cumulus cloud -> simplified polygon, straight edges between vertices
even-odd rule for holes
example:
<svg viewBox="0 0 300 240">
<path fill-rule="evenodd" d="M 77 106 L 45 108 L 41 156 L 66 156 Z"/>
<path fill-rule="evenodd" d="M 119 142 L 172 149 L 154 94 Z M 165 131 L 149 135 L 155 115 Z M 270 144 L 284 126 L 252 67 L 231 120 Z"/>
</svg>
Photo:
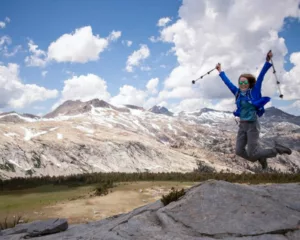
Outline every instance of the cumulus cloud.
<svg viewBox="0 0 300 240">
<path fill-rule="evenodd" d="M 54 109 L 64 102 L 68 100 L 75 100 L 88 101 L 97 98 L 106 101 L 110 100 L 110 95 L 107 90 L 107 86 L 105 80 L 96 75 L 92 74 L 88 74 L 86 75 L 74 76 L 70 79 L 64 80 L 64 87 L 61 93 L 61 99 L 51 108 Z"/>
<path fill-rule="evenodd" d="M 169 104 L 165 101 L 163 101 L 159 103 L 158 102 L 157 106 L 166 107 L 167 108 Z"/>
<path fill-rule="evenodd" d="M 46 56 L 47 56 L 46 52 L 40 49 L 38 49 L 38 45 L 37 45 L 32 41 L 34 40 L 29 40 L 28 44 L 29 50 L 29 51 L 32 55 L 26 57 L 25 60 L 26 65 L 29 66 L 43 67 L 46 65 L 47 61 Z"/>
<path fill-rule="evenodd" d="M 189 98 L 191 99 L 186 99 L 182 100 L 179 104 L 174 107 L 171 108 L 171 111 L 176 112 L 186 111 L 189 112 L 195 111 L 201 109 L 205 107 L 210 107 L 214 106 L 212 105 L 210 100 L 199 98 Z"/>
<path fill-rule="evenodd" d="M 44 101 L 48 99 L 57 97 L 58 91 L 56 90 L 50 90 L 43 87 L 38 86 L 35 84 L 23 84 L 19 77 L 19 65 L 10 63 L 6 66 L 0 64 L 0 96 L 1 94 L 0 103 L 0 108 L 8 107 L 17 108 L 22 108 L 34 102 L 39 101 Z"/>
<path fill-rule="evenodd" d="M 6 24 L 5 22 L 0 21 L 0 28 L 5 28 Z"/>
<path fill-rule="evenodd" d="M 124 86 L 120 88 L 120 91 L 118 95 L 111 98 L 110 103 L 114 105 L 122 105 L 129 104 L 139 106 L 143 106 L 146 98 L 147 97 L 147 93 L 145 91 L 141 90 L 129 85 L 124 85 Z"/>
<path fill-rule="evenodd" d="M 287 106 L 282 106 L 278 108 L 281 109 L 283 111 L 287 112 L 296 116 L 300 116 L 300 100 L 297 100 L 295 101 L 291 104 Z"/>
<path fill-rule="evenodd" d="M 237 84 L 238 76 L 244 72 L 250 72 L 257 76 L 264 62 L 266 53 L 271 48 L 274 54 L 273 60 L 280 78 L 283 78 L 282 85 L 283 91 L 291 97 L 299 96 L 299 84 L 298 59 L 298 54 L 291 54 L 291 60 L 296 66 L 290 71 L 288 76 L 284 69 L 284 57 L 288 52 L 284 39 L 279 37 L 278 33 L 282 28 L 286 17 L 300 18 L 300 11 L 298 7 L 299 1 L 289 0 L 285 1 L 275 0 L 267 0 L 262 2 L 257 0 L 249 1 L 226 0 L 222 1 L 210 1 L 184 0 L 179 10 L 179 18 L 176 22 L 161 29 L 159 40 L 173 44 L 172 50 L 177 58 L 178 64 L 171 72 L 164 82 L 165 89 L 159 95 L 161 99 L 175 95 L 182 98 L 227 99 L 233 97 L 215 71 L 197 82 L 197 86 L 191 84 L 191 80 L 196 78 L 210 70 L 219 62 L 233 83 Z M 276 92 L 276 83 L 270 70 L 263 83 L 263 94 L 273 96 Z M 188 96 L 188 92 L 193 92 L 191 88 L 197 88 L 198 97 L 193 94 Z M 178 88 L 186 89 L 179 94 Z"/>
<path fill-rule="evenodd" d="M 149 80 L 146 86 L 147 90 L 152 94 L 156 94 L 157 93 L 157 89 L 156 89 L 159 82 L 159 78 L 153 78 Z"/>
<path fill-rule="evenodd" d="M 69 34 L 65 34 L 60 37 L 54 42 L 51 43 L 48 49 L 48 60 L 54 60 L 58 62 L 74 62 L 85 63 L 89 61 L 95 61 L 99 59 L 100 53 L 104 51 L 108 46 L 111 41 L 116 41 L 121 35 L 121 31 L 112 31 L 108 38 L 102 38 L 98 35 L 93 34 L 91 26 L 86 26 L 75 30 L 75 32 Z"/>
<path fill-rule="evenodd" d="M 227 99 L 223 99 L 216 104 L 215 104 L 213 108 L 217 110 L 226 111 L 234 111 L 236 109 L 235 102 L 235 98 L 225 98 Z"/>
<path fill-rule="evenodd" d="M 290 58 L 290 62 L 294 65 L 292 69 L 289 72 L 285 72 L 281 81 L 282 85 L 282 92 L 284 96 L 284 99 L 290 99 L 288 100 L 299 99 L 300 97 L 300 77 L 299 79 L 300 73 L 300 52 L 296 52 L 291 54 Z"/>
<path fill-rule="evenodd" d="M 172 20 L 168 17 L 163 18 L 159 19 L 158 24 L 157 22 L 157 26 L 163 27 L 167 25 L 167 23 L 168 23 Z"/>
<path fill-rule="evenodd" d="M 160 92 L 158 96 L 161 101 L 167 99 L 173 99 L 188 98 L 192 98 L 199 97 L 200 95 L 196 90 L 189 87 L 181 86 L 182 87 L 177 87 L 170 90 L 164 90 Z"/>
<path fill-rule="evenodd" d="M 147 45 L 142 44 L 141 46 L 140 44 L 140 49 L 136 51 L 135 51 L 128 57 L 126 65 L 126 71 L 129 72 L 133 72 L 133 67 L 135 67 L 139 66 L 142 61 L 150 56 L 150 51 Z"/>
</svg>

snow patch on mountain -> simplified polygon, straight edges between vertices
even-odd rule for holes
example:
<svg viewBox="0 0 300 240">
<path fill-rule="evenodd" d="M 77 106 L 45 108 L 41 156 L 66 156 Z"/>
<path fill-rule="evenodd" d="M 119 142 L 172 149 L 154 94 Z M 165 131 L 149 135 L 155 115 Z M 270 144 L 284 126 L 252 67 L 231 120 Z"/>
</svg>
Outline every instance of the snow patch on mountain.
<svg viewBox="0 0 300 240">
<path fill-rule="evenodd" d="M 59 133 L 57 133 L 57 139 L 59 140 L 63 139 L 63 134 Z"/>
<path fill-rule="evenodd" d="M 43 131 L 35 133 L 33 133 L 35 132 L 31 130 L 24 127 L 20 127 L 23 129 L 24 129 L 25 133 L 24 140 L 27 141 L 28 141 L 35 137 L 48 133 L 47 131 Z"/>
<path fill-rule="evenodd" d="M 19 134 L 11 132 L 7 132 L 9 133 L 4 133 L 4 136 L 11 137 L 15 136 L 19 136 Z"/>
</svg>

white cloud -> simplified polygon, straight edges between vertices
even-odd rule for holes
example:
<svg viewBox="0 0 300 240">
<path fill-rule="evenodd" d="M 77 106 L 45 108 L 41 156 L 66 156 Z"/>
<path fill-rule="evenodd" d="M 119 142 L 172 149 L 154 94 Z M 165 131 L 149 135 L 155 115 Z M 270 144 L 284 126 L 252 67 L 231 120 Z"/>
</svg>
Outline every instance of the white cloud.
<svg viewBox="0 0 300 240">
<path fill-rule="evenodd" d="M 2 48 L 2 46 L 6 45 L 10 45 L 12 41 L 11 42 L 11 38 L 8 36 L 2 36 L 0 39 L 0 51 Z"/>
<path fill-rule="evenodd" d="M 159 41 L 161 40 L 159 39 L 161 38 L 152 36 L 148 39 L 152 42 L 155 43 Z"/>
<path fill-rule="evenodd" d="M 292 104 L 290 108 L 293 115 L 294 113 L 296 116 L 300 116 L 300 100 L 295 101 L 293 104 Z"/>
<path fill-rule="evenodd" d="M 200 94 L 196 92 L 196 90 L 189 87 L 180 86 L 182 87 L 178 87 L 171 89 L 173 90 L 164 90 L 159 93 L 159 96 L 160 100 L 172 99 L 172 98 L 176 99 L 176 98 L 180 99 L 181 98 L 192 98 L 199 97 L 200 95 Z"/>
<path fill-rule="evenodd" d="M 112 41 L 116 41 L 117 39 L 121 37 L 121 31 L 112 31 L 109 36 L 108 39 Z"/>
<path fill-rule="evenodd" d="M 151 94 L 155 94 L 157 93 L 157 89 L 156 89 L 159 82 L 159 78 L 153 78 L 149 80 L 146 86 L 146 87 Z"/>
<path fill-rule="evenodd" d="M 6 24 L 5 22 L 0 21 L 0 28 L 5 28 Z"/>
<path fill-rule="evenodd" d="M 155 105 L 168 108 L 169 104 L 167 103 L 169 102 L 163 101 Z"/>
<path fill-rule="evenodd" d="M 30 39 L 28 43 L 29 49 L 29 50 L 32 55 L 28 56 L 25 58 L 25 62 L 27 66 L 32 66 L 43 67 L 45 66 L 47 62 L 46 57 L 47 55 L 45 51 L 38 49 L 38 45 L 34 44 L 35 43 L 31 40 Z"/>
<path fill-rule="evenodd" d="M 98 76 L 93 74 L 88 74 L 86 75 L 74 76 L 70 79 L 65 80 L 64 83 L 64 87 L 61 93 L 61 99 L 51 108 L 54 109 L 58 106 L 64 102 L 68 100 L 75 100 L 88 101 L 96 98 L 101 99 L 105 101 L 107 101 L 110 99 L 110 95 L 107 90 L 107 86 L 105 80 L 104 80 Z"/>
<path fill-rule="evenodd" d="M 22 46 L 20 45 L 15 46 L 12 51 L 13 52 L 9 52 L 8 47 L 10 44 L 11 46 L 12 41 L 10 37 L 8 36 L 4 36 L 0 37 L 0 53 L 1 53 L 6 57 L 10 57 L 16 55 L 22 48 Z"/>
<path fill-rule="evenodd" d="M 114 31 L 110 34 L 108 38 L 102 38 L 98 35 L 93 35 L 91 26 L 87 26 L 77 29 L 73 33 L 69 34 L 65 34 L 60 37 L 54 42 L 51 43 L 48 49 L 48 58 L 54 60 L 58 62 L 74 62 L 85 63 L 89 61 L 95 61 L 99 59 L 100 53 L 104 51 L 108 46 L 110 41 L 114 41 L 118 39 L 121 35 L 121 31 Z"/>
<path fill-rule="evenodd" d="M 0 87 L 1 85 L 0 92 L 1 97 L 0 100 L 0 108 L 7 107 L 22 108 L 34 102 L 39 101 L 44 101 L 48 99 L 57 97 L 58 91 L 56 90 L 50 90 L 43 87 L 38 86 L 34 84 L 23 84 L 19 78 L 19 65 L 10 63 L 6 66 L 0 65 Z"/>
<path fill-rule="evenodd" d="M 145 91 L 139 90 L 132 86 L 128 85 L 124 85 L 124 86 L 120 88 L 120 91 L 118 95 L 111 98 L 110 103 L 114 105 L 122 105 L 129 104 L 139 106 L 143 106 L 145 102 L 146 96 L 147 98 L 147 94 Z"/>
<path fill-rule="evenodd" d="M 281 109 L 283 111 L 287 112 L 296 116 L 300 116 L 300 100 L 297 100 L 295 101 L 291 104 L 287 106 L 284 106 L 278 108 Z"/>
<path fill-rule="evenodd" d="M 126 65 L 126 70 L 129 72 L 133 72 L 133 67 L 138 66 L 139 66 L 141 61 L 142 61 L 150 56 L 150 51 L 147 45 L 143 45 L 142 43 L 139 50 L 135 51 L 128 57 Z"/>
<path fill-rule="evenodd" d="M 48 72 L 48 71 L 42 71 L 42 73 L 41 73 L 44 78 L 47 74 Z"/>
<path fill-rule="evenodd" d="M 126 42 L 128 47 L 130 47 L 131 46 L 133 42 L 129 40 Z"/>
<path fill-rule="evenodd" d="M 5 28 L 6 27 L 6 23 L 9 23 L 10 21 L 10 20 L 7 16 L 4 21 L 0 21 L 0 28 Z"/>
<path fill-rule="evenodd" d="M 172 20 L 168 17 L 163 18 L 159 19 L 159 20 L 157 24 L 157 26 L 163 27 L 167 25 L 166 24 L 170 22 Z"/>
<path fill-rule="evenodd" d="M 219 102 L 213 106 L 211 107 L 214 109 L 224 111 L 234 111 L 236 109 L 235 102 L 235 98 L 231 97 L 233 98 L 229 98 L 223 99 Z"/>
<path fill-rule="evenodd" d="M 143 106 L 145 109 L 149 109 L 158 104 L 158 99 L 154 97 L 152 97 L 148 98 L 144 103 Z"/>
<path fill-rule="evenodd" d="M 6 57 L 10 57 L 15 56 L 18 52 L 22 50 L 22 46 L 20 45 L 16 45 L 18 46 L 15 46 L 12 52 L 9 52 L 6 46 L 4 48 L 3 55 Z"/>
<path fill-rule="evenodd" d="M 10 37 L 8 36 L 4 36 L 0 37 L 0 53 L 4 54 L 2 55 L 6 57 L 11 57 L 16 55 L 22 48 L 22 46 L 20 45 L 15 46 L 12 51 L 13 52 L 9 52 L 8 48 L 10 48 L 7 46 L 11 45 L 12 41 Z"/>
<path fill-rule="evenodd" d="M 173 44 L 173 50 L 179 64 L 172 71 L 164 82 L 165 88 L 159 95 L 161 100 L 176 96 L 183 99 L 185 98 L 224 99 L 217 107 L 225 107 L 233 96 L 218 76 L 217 72 L 213 72 L 209 75 L 198 81 L 196 85 L 192 85 L 191 81 L 215 67 L 219 61 L 228 76 L 236 86 L 238 77 L 242 72 L 250 72 L 257 76 L 264 62 L 265 56 L 268 50 L 272 49 L 277 72 L 282 82 L 283 92 L 294 98 L 300 95 L 299 88 L 294 86 L 299 86 L 299 63 L 297 54 L 291 55 L 291 61 L 296 62 L 295 66 L 290 72 L 289 77 L 279 73 L 285 73 L 284 66 L 284 57 L 287 53 L 287 48 L 284 39 L 279 37 L 278 33 L 282 28 L 286 17 L 300 17 L 300 11 L 298 7 L 299 1 L 290 0 L 286 1 L 275 0 L 257 1 L 239 1 L 235 0 L 211 1 L 184 0 L 179 10 L 179 20 L 172 24 L 160 30 L 160 37 L 151 39 Z M 276 96 L 276 85 L 271 69 L 266 76 L 263 85 L 263 95 Z M 178 88 L 184 88 L 184 91 L 179 91 Z"/>
<path fill-rule="evenodd" d="M 129 47 L 131 46 L 133 42 L 129 40 L 122 40 L 122 44 L 123 44 Z"/>
<path fill-rule="evenodd" d="M 185 111 L 190 112 L 198 110 L 207 107 L 205 108 L 210 108 L 213 106 L 210 101 L 210 100 L 199 98 L 190 98 L 192 99 L 187 99 L 183 100 L 176 106 L 171 109 L 172 112 L 178 112 Z"/>
<path fill-rule="evenodd" d="M 295 52 L 290 55 L 290 62 L 294 65 L 292 69 L 284 74 L 282 79 L 278 80 L 281 82 L 280 87 L 285 99 L 291 100 L 294 99 L 299 99 L 300 93 L 300 77 L 299 79 L 300 73 L 300 52 Z"/>
</svg>

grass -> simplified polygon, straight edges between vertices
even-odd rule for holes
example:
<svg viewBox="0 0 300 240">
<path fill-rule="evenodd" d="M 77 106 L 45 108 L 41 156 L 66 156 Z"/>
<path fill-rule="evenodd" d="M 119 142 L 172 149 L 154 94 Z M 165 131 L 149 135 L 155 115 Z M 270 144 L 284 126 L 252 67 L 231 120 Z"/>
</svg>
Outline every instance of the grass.
<svg viewBox="0 0 300 240">
<path fill-rule="evenodd" d="M 82 187 L 73 187 L 71 188 L 67 186 L 59 186 L 48 185 L 26 190 L 9 191 L 1 192 L 0 195 L 0 217 L 4 211 L 5 213 L 13 211 L 17 212 L 25 210 L 34 210 L 46 205 L 50 205 L 60 201 L 66 200 L 83 195 L 87 194 L 89 192 L 93 189 L 93 185 L 86 186 Z"/>
</svg>

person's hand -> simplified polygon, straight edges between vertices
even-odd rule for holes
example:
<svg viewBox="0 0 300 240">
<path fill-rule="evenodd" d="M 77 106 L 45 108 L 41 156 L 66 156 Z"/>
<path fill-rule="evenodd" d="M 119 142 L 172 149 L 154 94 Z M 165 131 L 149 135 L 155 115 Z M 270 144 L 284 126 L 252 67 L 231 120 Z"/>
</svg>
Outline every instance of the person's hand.
<svg viewBox="0 0 300 240">
<path fill-rule="evenodd" d="M 273 54 L 271 50 L 267 53 L 266 60 L 267 61 L 269 62 L 272 58 L 273 56 Z"/>
<path fill-rule="evenodd" d="M 221 64 L 219 62 L 216 66 L 216 68 L 219 72 L 223 71 L 221 69 Z"/>
</svg>

